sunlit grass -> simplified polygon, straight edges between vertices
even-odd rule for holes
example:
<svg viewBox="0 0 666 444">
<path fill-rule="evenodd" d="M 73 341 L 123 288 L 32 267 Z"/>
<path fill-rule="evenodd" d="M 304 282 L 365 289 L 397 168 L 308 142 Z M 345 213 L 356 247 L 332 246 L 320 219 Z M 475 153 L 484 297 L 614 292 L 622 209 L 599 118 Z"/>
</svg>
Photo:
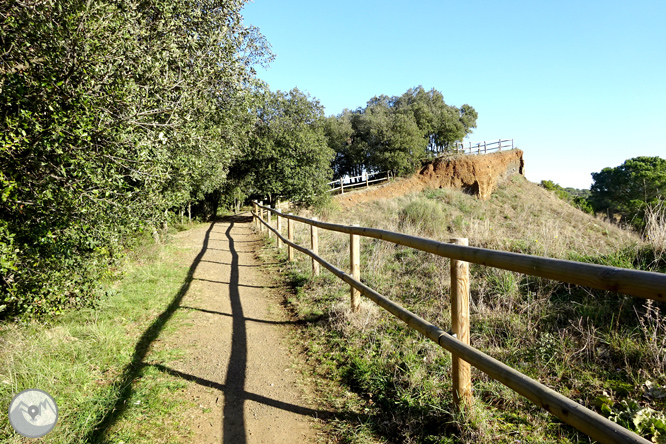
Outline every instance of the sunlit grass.
<svg viewBox="0 0 666 444">
<path fill-rule="evenodd" d="M 478 371 L 472 371 L 476 406 L 464 415 L 456 414 L 451 403 L 450 355 L 368 302 L 357 316 L 349 311 L 349 287 L 325 272 L 317 279 L 310 276 L 310 258 L 297 254 L 288 279 L 296 290 L 288 302 L 297 315 L 310 323 L 305 332 L 314 374 L 339 381 L 343 391 L 352 393 L 354 402 L 343 404 L 328 400 L 348 419 L 336 421 L 334 431 L 344 442 L 367 442 L 369 435 L 379 442 L 439 443 L 458 442 L 505 443 L 526 442 L 591 442 L 588 438 Z M 606 392 L 617 408 L 621 400 L 635 400 L 658 411 L 664 411 L 664 399 L 644 396 L 645 383 L 666 386 L 663 341 L 650 341 L 651 335 L 659 339 L 666 321 L 643 300 L 601 291 L 593 291 L 506 271 L 471 265 L 471 311 L 472 345 L 598 412 L 597 398 Z M 381 200 L 346 209 L 330 207 L 316 215 L 327 221 L 373 227 L 446 241 L 455 237 L 467 237 L 472 246 L 630 267 L 656 266 L 640 237 L 580 211 L 519 176 L 499 188 L 487 202 L 456 190 L 440 189 L 388 200 Z M 361 280 L 373 288 L 446 331 L 450 327 L 449 260 L 378 240 L 363 238 Z M 349 235 L 320 230 L 319 251 L 324 258 L 343 270 L 349 270 Z M 295 225 L 297 243 L 309 247 L 309 231 L 301 224 Z M 265 254 L 276 254 L 272 246 Z"/>
<path fill-rule="evenodd" d="M 183 259 L 183 251 L 173 246 L 156 246 L 147 244 L 124 265 L 121 279 L 104 284 L 106 295 L 100 300 L 99 307 L 67 312 L 56 318 L 41 321 L 9 322 L 0 325 L 0 398 L 6 407 L 15 393 L 28 388 L 38 388 L 49 392 L 56 400 L 59 410 L 58 424 L 54 430 L 39 441 L 47 443 L 69 443 L 88 442 L 91 435 L 95 442 L 157 443 L 178 442 L 189 432 L 175 425 L 173 417 L 186 403 L 178 393 L 185 385 L 150 366 L 143 367 L 139 378 L 134 381 L 131 398 L 119 400 L 128 408 L 103 436 L 94 431 L 100 420 L 116 405 L 123 388 L 119 383 L 123 371 L 131 361 L 137 342 L 144 331 L 172 300 L 186 278 L 190 263 Z M 0 423 L 0 441 L 10 443 L 26 442 L 10 426 L 4 414 Z M 178 349 L 149 352 L 150 363 L 168 363 L 181 355 Z M 176 314 L 161 333 L 168 334 L 177 326 L 181 315 Z"/>
</svg>

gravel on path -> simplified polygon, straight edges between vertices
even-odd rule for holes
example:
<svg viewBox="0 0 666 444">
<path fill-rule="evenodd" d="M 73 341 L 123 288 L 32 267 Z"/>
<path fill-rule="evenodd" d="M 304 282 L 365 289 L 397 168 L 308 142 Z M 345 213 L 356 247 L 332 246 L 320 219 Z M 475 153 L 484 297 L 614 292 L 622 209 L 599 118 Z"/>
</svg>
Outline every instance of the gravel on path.
<svg viewBox="0 0 666 444">
<path fill-rule="evenodd" d="M 290 321 L 279 301 L 270 291 L 267 272 L 257 259 L 257 252 L 262 244 L 260 236 L 253 231 L 250 216 L 240 215 L 225 218 L 211 225 L 178 233 L 176 243 L 192 249 L 192 261 L 198 261 L 189 290 L 183 297 L 179 309 L 188 311 L 189 315 L 183 326 L 163 340 L 166 346 L 172 346 L 185 351 L 183 356 L 166 370 L 173 375 L 190 381 L 185 393 L 195 402 L 196 408 L 184 413 L 183 424 L 195 432 L 190 442 L 231 444 L 258 443 L 315 443 L 316 432 L 313 426 L 319 411 L 303 400 L 304 389 L 286 343 Z"/>
</svg>

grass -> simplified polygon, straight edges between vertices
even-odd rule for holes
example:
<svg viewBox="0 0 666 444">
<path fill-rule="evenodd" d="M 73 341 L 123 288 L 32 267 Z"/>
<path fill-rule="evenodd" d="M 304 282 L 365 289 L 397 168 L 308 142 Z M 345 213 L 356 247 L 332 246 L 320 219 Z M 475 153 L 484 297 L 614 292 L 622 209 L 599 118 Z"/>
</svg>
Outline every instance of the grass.
<svg viewBox="0 0 666 444">
<path fill-rule="evenodd" d="M 310 276 L 310 259 L 297 254 L 288 279 L 295 289 L 288 302 L 296 316 L 308 322 L 304 337 L 315 376 L 337 381 L 341 388 L 324 390 L 320 396 L 342 412 L 332 430 L 341 442 L 451 443 L 455 442 L 504 443 L 527 442 L 552 443 L 592 441 L 480 372 L 473 370 L 475 406 L 463 415 L 455 413 L 451 404 L 450 355 L 368 302 L 358 315 L 349 312 L 349 288 L 325 272 L 321 277 Z M 645 387 L 665 387 L 664 340 L 666 322 L 658 304 L 626 296 L 582 288 L 471 264 L 471 307 L 472 345 L 571 398 L 655 440 L 660 432 L 654 426 L 666 408 L 666 400 Z M 467 236 L 470 245 L 546 256 L 660 271 L 666 270 L 663 259 L 637 235 L 596 219 L 519 177 L 514 177 L 485 202 L 456 190 L 428 190 L 420 194 L 379 201 L 345 210 L 327 208 L 325 213 L 303 211 L 304 216 L 316 215 L 327 221 L 380 228 L 443 240 Z M 373 239 L 362 239 L 362 280 L 376 290 L 447 331 L 450 324 L 448 259 Z M 349 236 L 320 229 L 319 254 L 339 268 L 349 270 Z M 301 245 L 309 245 L 309 231 L 301 224 L 296 225 L 296 240 Z M 631 425 L 653 410 L 651 428 Z M 343 397 L 350 402 L 337 402 L 342 393 L 352 393 Z M 268 248 L 265 255 L 275 255 L 274 249 Z"/>
<path fill-rule="evenodd" d="M 172 378 L 150 365 L 133 367 L 132 363 L 141 337 L 170 303 L 187 278 L 189 263 L 183 259 L 184 251 L 171 245 L 156 246 L 146 242 L 126 261 L 116 278 L 102 285 L 106 294 L 96 308 L 69 311 L 55 318 L 26 322 L 19 321 L 0 324 L 0 398 L 6 407 L 14 395 L 25 388 L 37 388 L 47 391 L 55 398 L 60 411 L 57 427 L 40 441 L 47 443 L 101 442 L 106 443 L 163 443 L 180 442 L 189 434 L 181 425 L 176 413 L 187 406 L 180 395 L 186 383 Z M 162 350 L 147 343 L 145 362 L 166 364 L 181 356 L 178 349 Z M 7 415 L 0 420 L 0 441 L 8 443 L 27 442 L 15 433 L 8 422 Z M 179 323 L 182 315 L 176 314 L 162 329 L 160 334 L 172 332 Z M 128 383 L 124 377 L 128 374 L 135 376 Z"/>
</svg>

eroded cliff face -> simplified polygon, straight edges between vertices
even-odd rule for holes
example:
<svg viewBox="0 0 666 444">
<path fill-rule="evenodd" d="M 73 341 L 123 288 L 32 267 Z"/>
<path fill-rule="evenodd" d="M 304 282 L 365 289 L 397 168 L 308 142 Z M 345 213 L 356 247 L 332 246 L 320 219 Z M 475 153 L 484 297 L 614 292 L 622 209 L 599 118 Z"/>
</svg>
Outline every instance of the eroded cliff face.
<svg viewBox="0 0 666 444">
<path fill-rule="evenodd" d="M 524 168 L 523 153 L 520 149 L 481 155 L 470 155 L 436 159 L 424 167 L 414 176 L 427 188 L 456 188 L 463 189 L 484 200 L 488 199 L 499 183 L 515 174 L 524 175 Z"/>
<path fill-rule="evenodd" d="M 462 189 L 484 200 L 488 199 L 497 186 L 505 180 L 514 175 L 519 174 L 524 176 L 524 168 L 523 151 L 513 150 L 481 155 L 459 155 L 446 158 L 439 158 L 429 163 L 411 177 L 394 181 L 382 186 L 339 195 L 335 197 L 342 205 L 347 206 L 358 203 L 393 197 L 421 191 L 428 188 L 455 188 Z"/>
</svg>

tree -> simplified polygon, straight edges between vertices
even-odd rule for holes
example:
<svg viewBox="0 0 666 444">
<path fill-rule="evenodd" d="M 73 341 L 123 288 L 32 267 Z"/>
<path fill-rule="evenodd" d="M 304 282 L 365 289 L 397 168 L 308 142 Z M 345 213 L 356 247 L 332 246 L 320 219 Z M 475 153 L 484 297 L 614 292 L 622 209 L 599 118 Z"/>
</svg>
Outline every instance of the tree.
<svg viewBox="0 0 666 444">
<path fill-rule="evenodd" d="M 247 194 L 253 195 L 273 201 L 276 197 L 309 203 L 313 202 L 317 196 L 327 195 L 328 189 L 327 183 L 332 177 L 331 163 L 334 153 L 327 145 L 324 132 L 323 109 L 317 100 L 295 88 L 288 92 L 277 91 L 272 93 L 265 85 L 259 87 L 256 94 L 255 105 L 256 120 L 247 147 L 243 150 L 243 154 L 232 166 L 232 177 L 239 182 L 245 180 L 251 187 Z"/>
<path fill-rule="evenodd" d="M 381 136 L 376 139 L 376 144 L 371 146 L 368 162 L 370 170 L 382 171 L 389 170 L 393 171 L 398 175 L 407 175 L 412 173 L 426 157 L 426 150 L 427 140 L 423 137 L 412 112 L 408 109 L 388 114 L 381 131 Z"/>
<path fill-rule="evenodd" d="M 338 179 L 348 174 L 352 176 L 358 176 L 362 174 L 364 166 L 366 162 L 367 153 L 362 144 L 357 143 L 353 143 L 354 127 L 352 120 L 358 116 L 347 109 L 345 109 L 339 116 L 330 116 L 324 119 L 323 125 L 324 131 L 328 146 L 335 152 L 335 156 L 332 162 L 333 174 L 334 178 Z"/>
<path fill-rule="evenodd" d="M 165 0 L 94 1 L 10 0 L 0 3 L 0 40 L 3 50 L 0 56 L 0 221 L 2 278 L 0 282 L 0 312 L 30 311 L 47 312 L 67 303 L 83 304 L 92 296 L 95 278 L 133 232 L 156 225 L 164 218 L 165 211 L 215 192 L 223 184 L 229 166 L 243 143 L 248 110 L 245 90 L 253 76 L 252 65 L 268 56 L 264 40 L 257 30 L 243 25 L 240 10 L 245 1 L 188 0 L 176 2 Z"/>
<path fill-rule="evenodd" d="M 627 220 L 631 220 L 635 226 L 641 228 L 644 224 L 644 213 L 647 205 L 656 204 L 660 197 L 666 193 L 666 160 L 659 157 L 636 157 L 627 160 L 620 166 L 613 168 L 605 168 L 600 172 L 591 174 L 594 182 L 591 188 L 590 200 L 595 210 L 619 214 Z"/>
<path fill-rule="evenodd" d="M 469 104 L 458 108 L 446 104 L 441 93 L 434 89 L 427 91 L 420 87 L 410 89 L 402 95 L 391 97 L 384 95 L 374 97 L 369 100 L 365 108 L 353 112 L 346 111 L 336 117 L 329 117 L 326 133 L 329 145 L 336 153 L 334 168 L 336 178 L 348 175 L 358 175 L 364 171 L 392 170 L 399 174 L 410 174 L 429 156 L 452 148 L 454 143 L 461 140 L 476 127 L 477 112 Z"/>
</svg>

